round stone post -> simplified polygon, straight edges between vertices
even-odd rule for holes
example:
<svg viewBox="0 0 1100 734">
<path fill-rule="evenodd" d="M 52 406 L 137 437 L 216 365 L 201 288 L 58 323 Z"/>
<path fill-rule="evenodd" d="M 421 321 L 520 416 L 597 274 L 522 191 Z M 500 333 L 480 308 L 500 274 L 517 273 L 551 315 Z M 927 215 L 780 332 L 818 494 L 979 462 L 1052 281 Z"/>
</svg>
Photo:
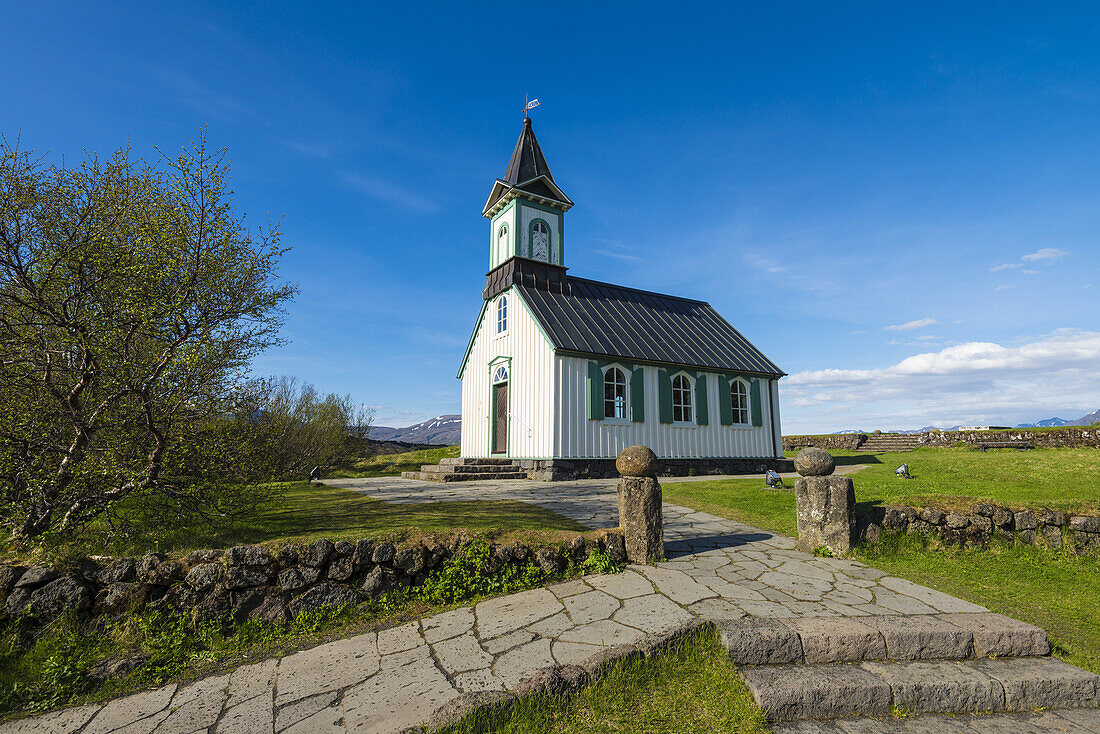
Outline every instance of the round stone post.
<svg viewBox="0 0 1100 734">
<path fill-rule="evenodd" d="M 656 477 L 658 466 L 656 455 L 647 447 L 639 445 L 626 448 L 617 456 L 616 467 L 621 476 L 618 486 L 618 499 L 620 523 L 623 530 L 627 557 L 630 562 L 645 564 L 651 559 L 664 557 L 663 539 L 662 492 Z"/>
<path fill-rule="evenodd" d="M 822 545 L 838 555 L 850 551 L 855 525 L 854 486 L 850 478 L 832 475 L 836 464 L 828 452 L 818 448 L 807 448 L 797 454 L 794 461 L 796 471 L 802 476 L 796 480 L 795 489 L 798 538 L 796 547 L 801 551 L 811 552 Z"/>
</svg>

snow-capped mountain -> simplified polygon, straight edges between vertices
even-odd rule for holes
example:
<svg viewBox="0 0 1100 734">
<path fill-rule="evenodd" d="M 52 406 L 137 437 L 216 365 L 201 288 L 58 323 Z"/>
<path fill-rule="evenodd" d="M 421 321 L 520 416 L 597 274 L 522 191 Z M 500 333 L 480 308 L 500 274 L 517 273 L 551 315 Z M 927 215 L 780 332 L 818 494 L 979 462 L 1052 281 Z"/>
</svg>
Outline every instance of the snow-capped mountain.
<svg viewBox="0 0 1100 734">
<path fill-rule="evenodd" d="M 381 426 L 373 426 L 369 435 L 372 440 L 384 440 L 399 441 L 409 443 L 426 443 L 444 445 L 457 445 L 460 441 L 461 415 L 443 415 L 408 427 L 396 428 Z"/>
</svg>

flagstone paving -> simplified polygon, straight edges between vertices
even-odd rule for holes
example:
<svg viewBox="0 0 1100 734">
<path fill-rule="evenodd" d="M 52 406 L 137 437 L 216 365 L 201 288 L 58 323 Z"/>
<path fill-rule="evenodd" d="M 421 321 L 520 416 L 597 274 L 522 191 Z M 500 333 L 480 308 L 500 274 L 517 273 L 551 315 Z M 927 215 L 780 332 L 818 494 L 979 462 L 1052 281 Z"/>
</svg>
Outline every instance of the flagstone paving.
<svg viewBox="0 0 1100 734">
<path fill-rule="evenodd" d="M 621 574 L 586 577 L 493 599 L 382 631 L 333 642 L 283 657 L 242 667 L 227 675 L 147 691 L 104 704 L 79 707 L 0 726 L 0 734 L 43 732 L 187 734 L 194 732 L 396 732 L 425 722 L 441 707 L 491 692 L 514 691 L 538 669 L 559 665 L 584 665 L 620 646 L 639 646 L 689 625 L 748 617 L 802 619 L 986 612 L 984 608 L 849 560 L 816 557 L 794 550 L 792 539 L 694 510 L 666 504 L 664 509 L 667 561 L 653 566 L 630 566 Z M 389 502 L 425 502 L 460 499 L 516 499 L 538 504 L 594 528 L 615 527 L 615 481 L 563 482 L 499 481 L 460 486 L 388 479 L 329 481 Z"/>
</svg>

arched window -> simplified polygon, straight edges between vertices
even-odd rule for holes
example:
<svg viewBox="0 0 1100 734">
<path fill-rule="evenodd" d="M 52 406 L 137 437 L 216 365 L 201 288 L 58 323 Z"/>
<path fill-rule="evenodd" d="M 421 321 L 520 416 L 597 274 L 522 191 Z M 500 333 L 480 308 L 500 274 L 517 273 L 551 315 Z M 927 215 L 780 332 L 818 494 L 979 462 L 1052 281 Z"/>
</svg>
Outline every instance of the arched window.
<svg viewBox="0 0 1100 734">
<path fill-rule="evenodd" d="M 506 295 L 502 295 L 497 301 L 497 333 L 499 334 L 507 331 L 507 316 L 508 300 Z"/>
<path fill-rule="evenodd" d="M 627 419 L 627 384 L 626 377 L 622 370 L 612 366 L 604 372 L 604 409 L 606 418 Z"/>
<path fill-rule="evenodd" d="M 542 261 L 549 261 L 549 256 L 550 231 L 546 222 L 541 219 L 535 219 L 531 225 L 531 258 Z"/>
<path fill-rule="evenodd" d="M 686 375 L 678 375 L 673 379 L 672 388 L 673 420 L 677 422 L 690 423 L 694 421 L 693 400 L 693 388 L 691 380 Z"/>
<path fill-rule="evenodd" d="M 735 379 L 731 384 L 732 419 L 734 424 L 740 424 L 747 425 L 750 421 L 748 386 L 743 380 Z"/>
<path fill-rule="evenodd" d="M 508 381 L 508 368 L 504 364 L 496 368 L 494 372 L 492 381 L 494 384 Z"/>
<path fill-rule="evenodd" d="M 507 259 L 508 249 L 508 229 L 507 224 L 502 224 L 498 231 L 498 243 L 499 261 L 502 262 Z"/>
</svg>

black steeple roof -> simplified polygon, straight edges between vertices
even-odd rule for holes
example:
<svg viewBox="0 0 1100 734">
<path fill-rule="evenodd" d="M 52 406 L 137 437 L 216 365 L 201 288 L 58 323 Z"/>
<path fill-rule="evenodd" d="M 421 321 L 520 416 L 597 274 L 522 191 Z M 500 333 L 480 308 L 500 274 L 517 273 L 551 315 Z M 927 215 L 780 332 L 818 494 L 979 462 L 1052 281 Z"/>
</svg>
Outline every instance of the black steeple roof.
<svg viewBox="0 0 1100 734">
<path fill-rule="evenodd" d="M 511 157 L 504 176 L 496 181 L 491 191 L 483 213 L 487 217 L 494 206 L 511 191 L 523 192 L 544 200 L 557 203 L 568 209 L 573 203 L 557 186 L 550 171 L 548 164 L 534 133 L 530 118 L 525 116 L 522 130 Z"/>
<path fill-rule="evenodd" d="M 530 118 L 525 116 L 522 131 L 502 180 L 515 186 L 544 175 L 552 182 L 553 177 L 533 131 Z"/>
</svg>

